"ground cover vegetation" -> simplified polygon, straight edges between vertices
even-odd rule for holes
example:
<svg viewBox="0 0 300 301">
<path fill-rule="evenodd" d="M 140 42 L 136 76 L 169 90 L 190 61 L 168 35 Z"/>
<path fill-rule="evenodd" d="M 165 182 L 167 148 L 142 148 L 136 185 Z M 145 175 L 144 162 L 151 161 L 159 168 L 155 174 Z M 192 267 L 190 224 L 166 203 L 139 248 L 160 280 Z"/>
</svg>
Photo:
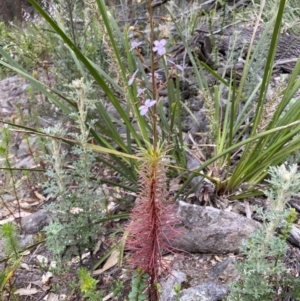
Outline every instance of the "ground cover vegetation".
<svg viewBox="0 0 300 301">
<path fill-rule="evenodd" d="M 270 96 L 271 78 L 278 39 L 283 28 L 300 13 L 292 9 L 286 1 L 261 1 L 239 13 L 226 12 L 226 2 L 221 10 L 223 27 L 239 19 L 246 20 L 247 13 L 252 12 L 254 32 L 263 26 L 264 31 L 257 44 L 252 38 L 238 81 L 232 53 L 226 63 L 230 68 L 229 77 L 217 72 L 194 56 L 194 49 L 186 41 L 185 35 L 192 35 L 199 21 L 206 22 L 211 31 L 213 22 L 221 15 L 214 9 L 204 16 L 195 11 L 175 17 L 176 5 L 170 5 L 163 22 L 158 22 L 154 14 L 151 1 L 145 1 L 146 13 L 145 29 L 128 24 L 121 27 L 111 8 L 107 7 L 103 0 L 77 1 L 54 1 L 51 11 L 34 0 L 28 0 L 40 17 L 39 23 L 31 23 L 24 28 L 0 23 L 1 36 L 0 47 L 1 77 L 17 73 L 25 78 L 43 99 L 46 107 L 53 109 L 57 124 L 46 129 L 37 127 L 33 120 L 28 123 L 0 120 L 5 126 L 1 138 L 1 154 L 5 159 L 8 183 L 15 189 L 15 171 L 10 165 L 9 150 L 9 132 L 16 128 L 29 134 L 39 136 L 45 152 L 41 160 L 45 173 L 41 177 L 45 194 L 54 196 L 56 201 L 48 206 L 53 219 L 45 229 L 46 246 L 52 253 L 56 263 L 53 273 L 65 275 L 67 268 L 65 263 L 75 255 L 79 256 L 80 267 L 72 284 L 73 293 L 78 292 L 87 300 L 102 300 L 103 294 L 97 287 L 97 281 L 90 275 L 104 260 L 114 255 L 132 274 L 131 292 L 123 291 L 122 282 L 116 282 L 111 292 L 125 300 L 160 300 L 159 275 L 168 273 L 169 266 L 162 255 L 174 251 L 171 244 L 180 234 L 180 230 L 174 230 L 178 220 L 175 213 L 175 202 L 178 198 L 185 199 L 205 180 L 214 186 L 214 195 L 237 200 L 263 194 L 270 205 L 267 214 L 258 208 L 263 224 L 243 246 L 242 253 L 248 258 L 236 266 L 241 276 L 233 285 L 228 300 L 282 300 L 287 294 L 299 301 L 298 279 L 289 274 L 281 259 L 287 251 L 285 240 L 296 217 L 295 211 L 285 208 L 288 197 L 299 192 L 297 165 L 285 166 L 298 163 L 300 119 L 300 102 L 296 95 L 299 88 L 300 58 L 296 63 L 287 81 Z M 168 52 L 178 39 L 183 42 L 196 79 L 197 90 L 204 97 L 208 123 L 205 144 L 197 147 L 202 155 L 201 165 L 193 170 L 186 169 L 186 152 L 188 148 L 182 126 L 185 111 L 193 115 L 182 99 L 181 86 L 187 67 L 175 61 Z M 0 287 L 3 300 L 17 300 L 13 285 L 13 275 L 20 263 L 22 255 L 15 239 L 16 227 L 8 223 L 1 228 L 7 250 L 6 266 L 0 277 Z M 121 223 L 113 245 L 100 260 L 94 258 L 95 245 L 99 237 L 107 233 L 107 222 L 128 218 L 127 225 Z M 133 210 L 114 214 L 110 209 L 113 198 L 113 204 L 122 205 Z M 176 178 L 180 179 L 180 186 L 174 193 L 170 193 L 170 181 Z M 89 267 L 85 265 L 83 256 L 87 251 L 92 259 Z M 208 82 L 208 73 L 216 79 L 212 87 Z M 167 106 L 161 96 L 163 91 L 167 91 Z M 202 176 L 197 185 L 191 184 L 196 176 Z M 176 37 L 170 34 L 171 25 L 176 29 Z M 72 126 L 72 132 L 64 126 L 68 121 Z M 130 201 L 130 195 L 135 195 L 135 202 Z M 23 170 L 25 176 L 33 170 Z M 276 235 L 278 228 L 283 233 Z M 112 179 L 112 172 L 118 176 Z"/>
</svg>

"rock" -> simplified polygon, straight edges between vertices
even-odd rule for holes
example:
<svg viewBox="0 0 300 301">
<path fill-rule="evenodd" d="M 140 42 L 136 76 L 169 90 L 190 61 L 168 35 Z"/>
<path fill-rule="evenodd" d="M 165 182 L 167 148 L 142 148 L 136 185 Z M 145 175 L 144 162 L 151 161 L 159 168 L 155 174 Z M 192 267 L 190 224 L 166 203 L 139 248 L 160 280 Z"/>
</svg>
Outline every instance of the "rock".
<svg viewBox="0 0 300 301">
<path fill-rule="evenodd" d="M 17 103 L 23 105 L 27 102 L 27 98 L 24 92 L 26 92 L 28 85 L 20 76 L 12 76 L 14 77 L 9 77 L 2 80 L 0 80 L 0 114 L 3 116 L 11 116 L 11 114 L 15 112 L 15 107 Z"/>
<path fill-rule="evenodd" d="M 209 206 L 217 205 L 215 194 L 215 187 L 213 183 L 207 179 L 200 176 L 194 176 L 190 183 L 191 187 L 195 187 L 194 192 L 195 195 L 198 201 L 197 202 L 198 205 L 202 205 Z M 199 160 L 195 157 L 186 152 L 185 154 L 186 158 L 186 168 L 189 170 L 196 170 L 201 166 Z"/>
<path fill-rule="evenodd" d="M 229 292 L 229 288 L 212 280 L 208 280 L 197 286 L 186 289 L 181 292 L 179 300 L 182 301 L 218 301 L 223 299 Z M 174 299 L 171 299 L 171 301 L 176 301 L 175 297 Z"/>
<path fill-rule="evenodd" d="M 42 230 L 43 228 L 49 224 L 50 220 L 49 212 L 43 209 L 24 217 L 22 217 L 21 221 L 22 229 L 25 233 L 29 234 L 33 234 L 38 232 Z"/>
<path fill-rule="evenodd" d="M 181 284 L 187 280 L 187 275 L 184 273 L 180 271 L 172 270 L 167 280 L 162 282 L 162 293 L 161 300 L 163 301 L 167 301 L 172 300 L 172 298 L 176 296 L 176 294 L 174 290 L 174 286 L 177 284 L 181 285 Z"/>
<path fill-rule="evenodd" d="M 208 277 L 212 280 L 217 280 L 223 283 L 227 283 L 230 281 L 234 280 L 238 275 L 238 273 L 234 264 L 236 262 L 235 258 L 229 257 L 228 256 L 225 260 L 219 263 L 211 269 L 211 270 L 208 275 Z"/>
<path fill-rule="evenodd" d="M 193 112 L 193 116 L 189 115 L 185 116 L 182 120 L 182 131 L 185 132 L 192 131 L 194 134 L 195 132 L 206 133 L 207 131 L 207 127 L 208 123 L 206 115 L 204 109 L 201 109 L 201 110 Z"/>
<path fill-rule="evenodd" d="M 290 232 L 290 236 L 288 237 L 288 241 L 294 245 L 297 245 L 295 246 L 300 247 L 300 229 L 294 225 L 293 224 L 292 229 Z"/>
<path fill-rule="evenodd" d="M 238 214 L 221 210 L 211 207 L 205 207 L 188 204 L 179 200 L 177 213 L 182 222 L 183 226 L 180 230 L 181 231 L 180 238 L 172 243 L 173 247 L 189 252 L 214 253 L 224 254 L 231 252 L 238 252 L 242 242 L 245 239 L 252 233 L 259 224 L 258 222 L 244 217 Z"/>
<path fill-rule="evenodd" d="M 229 289 L 224 285 L 220 284 L 213 280 L 207 280 L 196 286 L 185 289 L 181 289 L 177 297 L 173 287 L 177 284 L 184 284 L 187 280 L 187 275 L 180 271 L 172 270 L 168 279 L 164 282 L 162 282 L 162 291 L 161 300 L 164 301 L 216 301 L 221 300 L 229 293 Z"/>
<path fill-rule="evenodd" d="M 16 201 L 16 196 L 10 194 L 6 192 L 6 193 L 1 194 L 1 196 L 4 202 L 6 203 L 13 202 L 15 199 Z"/>
<path fill-rule="evenodd" d="M 31 244 L 35 243 L 34 242 L 34 238 L 33 234 L 21 234 L 20 237 L 20 246 L 21 248 L 25 248 Z"/>
</svg>

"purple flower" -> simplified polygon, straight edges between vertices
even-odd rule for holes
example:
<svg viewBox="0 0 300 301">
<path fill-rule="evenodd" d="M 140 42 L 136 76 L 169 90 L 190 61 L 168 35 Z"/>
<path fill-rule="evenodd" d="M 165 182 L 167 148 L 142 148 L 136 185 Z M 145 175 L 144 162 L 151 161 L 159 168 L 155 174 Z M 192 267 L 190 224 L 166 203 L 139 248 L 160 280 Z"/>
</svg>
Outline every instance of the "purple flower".
<svg viewBox="0 0 300 301">
<path fill-rule="evenodd" d="M 184 68 L 183 66 L 175 64 L 173 61 L 169 60 L 166 60 L 172 64 L 178 69 L 182 72 L 183 72 Z"/>
<path fill-rule="evenodd" d="M 158 81 L 162 79 L 162 75 L 157 72 L 154 72 L 154 76 L 156 81 Z M 152 73 L 149 73 L 148 76 L 150 83 L 152 83 Z"/>
<path fill-rule="evenodd" d="M 167 40 L 163 39 L 159 41 L 158 40 L 154 41 L 154 44 L 153 51 L 158 53 L 161 57 L 162 56 L 166 53 L 165 44 L 166 46 L 166 41 Z"/>
<path fill-rule="evenodd" d="M 130 78 L 128 82 L 129 87 L 131 84 L 132 86 L 132 84 L 136 77 L 136 75 L 138 71 L 138 68 Z"/>
<path fill-rule="evenodd" d="M 134 41 L 132 42 L 131 43 L 131 47 L 130 51 L 134 49 L 139 47 L 142 43 L 143 42 L 138 42 Z"/>
<path fill-rule="evenodd" d="M 146 89 L 147 88 L 138 88 L 138 92 L 137 97 L 138 97 L 143 94 L 144 94 L 144 93 Z"/>
<path fill-rule="evenodd" d="M 150 107 L 152 107 L 156 102 L 156 100 L 153 100 L 147 99 L 144 104 L 145 105 L 143 105 L 139 107 L 140 113 L 142 116 L 147 114 L 148 111 Z"/>
</svg>

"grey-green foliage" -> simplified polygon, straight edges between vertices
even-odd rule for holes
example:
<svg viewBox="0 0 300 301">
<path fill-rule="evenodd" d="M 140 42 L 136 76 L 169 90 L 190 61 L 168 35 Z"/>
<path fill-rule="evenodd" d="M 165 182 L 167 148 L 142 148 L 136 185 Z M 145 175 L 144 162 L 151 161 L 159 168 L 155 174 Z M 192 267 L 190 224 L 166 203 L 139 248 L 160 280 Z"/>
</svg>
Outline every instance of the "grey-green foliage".
<svg viewBox="0 0 300 301">
<path fill-rule="evenodd" d="M 103 196 L 100 182 L 95 179 L 95 175 L 92 170 L 96 162 L 96 158 L 92 151 L 87 148 L 89 133 L 93 122 L 87 123 L 87 115 L 88 109 L 92 107 L 93 101 L 88 98 L 92 86 L 81 79 L 72 82 L 69 86 L 71 90 L 69 94 L 77 105 L 79 112 L 71 115 L 79 129 L 79 134 L 73 134 L 80 144 L 80 146 L 73 146 L 70 153 L 71 159 L 67 160 L 67 151 L 63 149 L 62 139 L 51 138 L 48 144 L 50 155 L 46 156 L 46 160 L 52 165 L 46 172 L 49 180 L 45 184 L 45 192 L 53 194 L 57 197 L 57 201 L 48 207 L 53 213 L 53 222 L 45 229 L 47 236 L 46 242 L 49 249 L 56 255 L 60 255 L 65 254 L 68 246 L 73 255 L 81 255 L 87 247 L 91 252 L 98 232 L 101 230 L 94 222 L 102 216 L 102 203 Z M 47 130 L 52 136 L 63 137 L 66 135 L 65 130 L 58 125 Z M 71 166 L 71 168 L 64 168 L 64 166 Z"/>
<path fill-rule="evenodd" d="M 287 0 L 285 5 L 285 9 L 283 17 L 283 29 L 289 29 L 293 31 L 294 33 L 299 34 L 300 30 L 299 21 L 300 12 L 299 1 L 297 0 Z M 267 22 L 273 17 L 274 13 L 274 9 L 278 5 L 279 1 L 283 1 L 281 0 L 267 0 L 266 3 L 263 15 L 263 19 L 266 23 Z M 254 0 L 254 1 L 257 5 L 261 5 L 261 1 L 259 0 Z M 257 6 L 254 6 L 254 11 L 252 7 L 252 12 L 255 11 Z"/>
<path fill-rule="evenodd" d="M 282 296 L 291 295 L 297 300 L 300 300 L 300 296 L 296 289 L 300 284 L 298 279 L 294 278 L 284 263 L 284 257 L 287 251 L 287 245 L 285 240 L 289 233 L 284 229 L 290 229 L 292 224 L 295 219 L 295 211 L 291 210 L 285 208 L 287 202 L 291 196 L 299 192 L 300 188 L 300 175 L 297 171 L 297 165 L 293 165 L 288 169 L 283 165 L 276 167 L 270 167 L 270 172 L 271 178 L 267 181 L 271 184 L 271 188 L 264 193 L 268 198 L 268 209 L 265 213 L 260 207 L 256 209 L 263 221 L 263 225 L 256 230 L 242 246 L 241 251 L 248 258 L 236 265 L 237 270 L 241 278 L 231 286 L 231 292 L 227 300 L 252 301 L 268 301 L 281 300 Z M 278 228 L 286 235 L 275 235 Z"/>
<path fill-rule="evenodd" d="M 112 286 L 112 292 L 114 297 L 122 297 L 124 288 L 124 284 L 122 280 L 118 279 L 116 280 L 115 280 Z"/>
<path fill-rule="evenodd" d="M 89 181 L 87 186 L 85 181 L 82 177 L 83 173 L 91 179 L 95 176 L 91 171 L 83 170 L 83 168 L 90 168 L 95 161 L 95 158 L 91 152 L 85 153 L 78 147 L 74 147 L 73 150 L 77 155 L 77 159 L 71 162 L 63 162 L 67 165 L 71 165 L 73 169 L 61 172 L 50 169 L 47 173 L 49 180 L 46 184 L 47 187 L 46 192 L 57 192 L 58 201 L 54 204 L 50 205 L 49 209 L 54 212 L 55 220 L 46 228 L 47 240 L 47 245 L 52 252 L 57 255 L 61 255 L 67 246 L 76 246 L 78 254 L 82 254 L 85 248 L 92 248 L 95 239 L 99 230 L 99 226 L 94 225 L 94 221 L 101 217 L 101 202 L 102 194 L 96 187 L 100 187 L 100 183 L 96 181 Z M 82 164 L 82 157 L 86 157 L 90 164 Z M 74 180 L 76 188 L 71 188 L 66 184 L 71 184 Z M 61 186 L 65 189 L 63 191 L 59 190 Z"/>
<path fill-rule="evenodd" d="M 55 0 L 53 13 L 53 17 L 59 25 L 86 57 L 95 63 L 102 66 L 107 65 L 108 56 L 104 50 L 103 41 L 103 33 L 100 29 L 94 9 L 95 4 L 94 1 L 71 0 L 73 1 Z M 55 73 L 57 78 L 56 82 L 57 86 L 63 89 L 62 83 L 63 84 L 82 75 L 74 61 L 70 50 L 63 40 L 59 38 L 56 34 L 50 34 L 49 37 L 55 47 L 55 58 L 53 61 L 56 72 Z"/>
</svg>

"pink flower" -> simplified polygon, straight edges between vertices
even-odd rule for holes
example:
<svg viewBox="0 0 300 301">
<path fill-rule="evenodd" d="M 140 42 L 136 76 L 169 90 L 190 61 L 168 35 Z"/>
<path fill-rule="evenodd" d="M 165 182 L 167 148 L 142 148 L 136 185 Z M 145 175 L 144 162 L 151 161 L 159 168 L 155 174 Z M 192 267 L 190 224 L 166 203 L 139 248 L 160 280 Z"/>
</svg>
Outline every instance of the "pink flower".
<svg viewBox="0 0 300 301">
<path fill-rule="evenodd" d="M 143 105 L 139 107 L 140 113 L 142 116 L 147 114 L 148 111 L 150 107 L 152 107 L 156 102 L 156 100 L 153 100 L 147 99 L 144 104 L 145 105 Z"/>
<path fill-rule="evenodd" d="M 132 84 L 136 77 L 136 75 L 138 71 L 138 68 L 130 78 L 128 82 L 129 87 L 131 84 L 132 86 Z"/>
<path fill-rule="evenodd" d="M 138 92 L 137 97 L 138 97 L 144 94 L 144 93 L 146 89 L 147 88 L 138 88 Z"/>
<path fill-rule="evenodd" d="M 184 68 L 183 66 L 175 64 L 173 61 L 169 60 L 166 60 L 172 64 L 178 69 L 182 72 L 183 72 Z"/>
<path fill-rule="evenodd" d="M 130 51 L 139 47 L 142 43 L 143 42 L 138 42 L 135 41 L 131 42 L 131 47 Z"/>
<path fill-rule="evenodd" d="M 163 39 L 159 41 L 158 40 L 154 41 L 154 44 L 153 51 L 158 53 L 161 57 L 162 56 L 166 53 L 165 44 L 166 46 L 166 41 L 167 40 Z"/>
<path fill-rule="evenodd" d="M 157 72 L 154 72 L 154 76 L 156 81 L 158 81 L 162 79 L 162 75 Z M 152 73 L 148 73 L 148 77 L 151 84 L 152 82 Z"/>
</svg>

